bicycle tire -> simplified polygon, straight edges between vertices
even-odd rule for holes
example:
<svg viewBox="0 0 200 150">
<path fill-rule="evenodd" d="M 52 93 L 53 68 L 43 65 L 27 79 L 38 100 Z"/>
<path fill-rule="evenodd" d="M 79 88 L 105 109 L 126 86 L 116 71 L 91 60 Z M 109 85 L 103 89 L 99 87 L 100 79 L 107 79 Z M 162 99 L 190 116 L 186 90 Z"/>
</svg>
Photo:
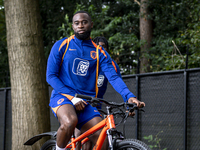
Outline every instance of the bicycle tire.
<svg viewBox="0 0 200 150">
<path fill-rule="evenodd" d="M 147 146 L 149 145 L 147 145 L 143 142 L 136 139 L 126 139 L 124 140 L 123 140 L 119 142 L 117 142 L 117 148 L 115 149 L 120 150 L 152 150 Z"/>
<path fill-rule="evenodd" d="M 47 141 L 42 145 L 43 146 L 39 149 L 42 150 L 56 150 L 56 140 L 55 139 L 51 139 Z"/>
</svg>

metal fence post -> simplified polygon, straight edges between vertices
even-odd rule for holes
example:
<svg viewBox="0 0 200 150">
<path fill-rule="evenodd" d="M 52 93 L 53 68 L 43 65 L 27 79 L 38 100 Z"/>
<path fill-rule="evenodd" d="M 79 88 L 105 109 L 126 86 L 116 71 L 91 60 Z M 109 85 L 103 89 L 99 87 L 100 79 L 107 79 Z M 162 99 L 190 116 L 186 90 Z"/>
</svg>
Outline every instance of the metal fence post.
<svg viewBox="0 0 200 150">
<path fill-rule="evenodd" d="M 135 138 L 138 139 L 139 139 L 139 113 L 137 109 L 135 113 L 137 114 L 135 115 L 136 121 L 136 127 Z M 138 100 L 139 98 L 139 79 L 138 75 L 136 75 L 136 96 Z M 137 61 L 138 59 L 137 66 L 137 74 L 141 74 L 140 73 L 140 51 L 138 51 L 138 55 L 137 58 L 138 56 Z"/>
<path fill-rule="evenodd" d="M 184 73 L 184 150 L 187 150 L 187 94 L 188 78 L 188 72 L 185 70 L 188 69 L 188 61 L 189 49 L 189 45 L 187 45 L 186 54 L 187 54 L 186 59 L 186 61 Z"/>
<path fill-rule="evenodd" d="M 136 115 L 135 113 L 136 123 L 136 130 L 135 135 L 136 139 L 139 139 L 139 114 L 138 110 L 135 111 Z M 139 98 L 139 78 L 137 74 L 136 76 L 136 96 L 138 100 Z"/>
<path fill-rule="evenodd" d="M 3 147 L 2 145 L 3 149 L 5 149 L 6 141 L 6 128 L 7 114 L 7 90 L 5 87 L 4 92 L 4 99 L 5 103 L 4 108 L 5 106 L 4 117 L 4 128 L 3 126 L 4 130 L 3 138 L 4 142 L 3 140 Z"/>
<path fill-rule="evenodd" d="M 184 72 L 184 150 L 187 150 L 187 93 L 188 79 L 188 74 L 186 70 Z"/>
</svg>

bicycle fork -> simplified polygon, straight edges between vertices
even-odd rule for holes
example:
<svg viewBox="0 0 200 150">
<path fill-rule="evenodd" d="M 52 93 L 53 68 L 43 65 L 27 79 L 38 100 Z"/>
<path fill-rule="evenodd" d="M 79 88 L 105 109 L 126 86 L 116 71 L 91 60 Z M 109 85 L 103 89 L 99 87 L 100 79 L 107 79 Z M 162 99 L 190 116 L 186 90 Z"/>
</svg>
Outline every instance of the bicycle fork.
<svg viewBox="0 0 200 150">
<path fill-rule="evenodd" d="M 107 135 L 108 139 L 109 149 L 112 149 L 113 150 L 112 141 L 112 131 L 115 130 L 115 126 L 114 119 L 113 115 L 108 115 L 106 118 L 107 122 L 106 120 L 106 124 L 102 125 L 104 126 L 100 134 L 96 144 L 93 149 L 93 150 L 97 150 L 101 149 L 102 146 L 106 138 Z"/>
<path fill-rule="evenodd" d="M 109 115 L 111 116 L 107 119 L 111 119 L 108 121 L 110 125 L 106 132 L 107 134 L 108 139 L 109 147 L 110 150 L 114 150 L 117 149 L 116 145 L 116 141 L 120 139 L 122 139 L 120 140 L 124 139 L 123 134 L 120 132 L 116 130 L 116 125 L 115 127 L 114 119 L 113 115 Z"/>
<path fill-rule="evenodd" d="M 110 128 L 108 131 L 107 129 L 107 135 L 108 139 L 109 147 L 110 150 L 113 150 L 112 140 L 112 136 L 110 132 Z"/>
<path fill-rule="evenodd" d="M 112 135 L 113 129 L 117 128 L 115 127 L 114 116 L 113 115 L 109 115 L 108 117 L 108 121 L 109 129 L 106 131 L 108 139 L 109 149 L 112 150 L 113 150 L 113 135 L 112 137 L 113 133 Z"/>
</svg>

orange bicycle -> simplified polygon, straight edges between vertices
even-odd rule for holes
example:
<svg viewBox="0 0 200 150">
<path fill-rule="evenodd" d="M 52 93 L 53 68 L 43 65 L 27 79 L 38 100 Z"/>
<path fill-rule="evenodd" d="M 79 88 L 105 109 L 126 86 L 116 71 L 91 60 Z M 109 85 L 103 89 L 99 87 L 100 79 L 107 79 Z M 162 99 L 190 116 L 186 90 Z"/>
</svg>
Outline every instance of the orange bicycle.
<svg viewBox="0 0 200 150">
<path fill-rule="evenodd" d="M 81 145 L 82 145 L 89 140 L 89 136 L 95 132 L 101 129 L 103 129 L 102 130 L 96 143 L 93 148 L 93 150 L 100 150 L 107 135 L 109 145 L 108 149 L 113 150 L 150 150 L 150 148 L 143 142 L 136 139 L 126 139 L 124 138 L 122 133 L 116 130 L 116 127 L 114 117 L 116 115 L 120 115 L 122 118 L 119 124 L 123 122 L 125 122 L 129 115 L 129 112 L 133 112 L 134 110 L 138 110 L 138 108 L 136 104 L 132 103 L 133 104 L 123 102 L 121 103 L 109 102 L 105 100 L 102 99 L 84 95 L 76 94 L 76 97 L 89 100 L 87 102 L 93 106 L 95 107 L 99 104 L 105 104 L 106 106 L 106 110 L 107 112 L 100 110 L 102 113 L 106 114 L 106 118 L 76 138 L 75 139 L 74 134 L 71 138 L 71 140 L 69 143 L 66 147 L 67 150 L 71 149 L 72 150 L 76 150 L 76 146 L 77 142 L 81 141 Z M 35 141 L 40 139 L 44 136 L 51 135 L 53 136 L 53 138 L 45 142 L 42 146 L 40 150 L 55 150 L 56 144 L 56 132 L 47 132 L 49 133 L 44 133 L 36 136 L 28 140 L 24 145 L 32 145 Z"/>
</svg>

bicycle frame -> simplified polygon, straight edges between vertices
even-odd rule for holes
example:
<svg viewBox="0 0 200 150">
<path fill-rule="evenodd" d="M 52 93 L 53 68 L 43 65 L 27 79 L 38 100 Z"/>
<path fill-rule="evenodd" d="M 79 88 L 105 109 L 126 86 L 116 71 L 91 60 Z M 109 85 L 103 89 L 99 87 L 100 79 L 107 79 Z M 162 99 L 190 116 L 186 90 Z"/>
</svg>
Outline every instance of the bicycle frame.
<svg viewBox="0 0 200 150">
<path fill-rule="evenodd" d="M 83 142 L 81 143 L 84 143 L 89 140 L 88 137 L 91 133 L 92 134 L 97 131 L 101 129 L 102 128 L 103 128 L 100 134 L 96 143 L 93 148 L 93 150 L 100 150 L 106 137 L 106 131 L 110 129 L 115 128 L 114 116 L 111 114 L 112 115 L 107 115 L 107 117 L 103 120 L 85 132 L 79 136 L 80 137 L 74 138 L 72 136 L 71 140 L 71 144 L 70 142 L 66 147 L 67 148 L 72 148 L 72 150 L 75 150 L 76 146 L 76 142 L 81 141 L 83 138 Z"/>
</svg>

